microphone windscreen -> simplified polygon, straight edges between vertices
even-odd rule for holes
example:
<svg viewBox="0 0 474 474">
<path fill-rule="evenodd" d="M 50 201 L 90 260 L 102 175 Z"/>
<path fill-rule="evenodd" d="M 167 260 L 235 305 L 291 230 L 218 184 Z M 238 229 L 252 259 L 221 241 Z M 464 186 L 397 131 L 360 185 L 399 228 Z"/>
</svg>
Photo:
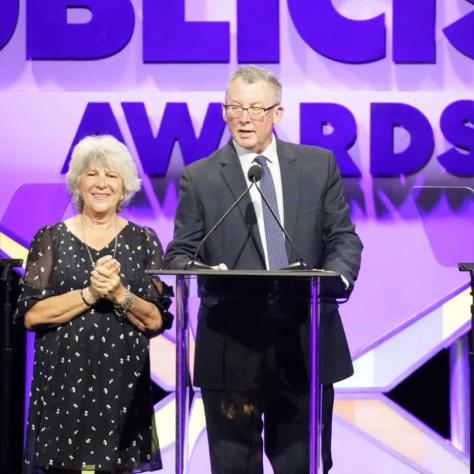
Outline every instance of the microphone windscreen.
<svg viewBox="0 0 474 474">
<path fill-rule="evenodd" d="M 249 181 L 254 182 L 259 182 L 262 177 L 263 169 L 261 165 L 257 163 L 253 163 L 250 167 L 248 171 L 247 178 L 248 176 Z"/>
</svg>

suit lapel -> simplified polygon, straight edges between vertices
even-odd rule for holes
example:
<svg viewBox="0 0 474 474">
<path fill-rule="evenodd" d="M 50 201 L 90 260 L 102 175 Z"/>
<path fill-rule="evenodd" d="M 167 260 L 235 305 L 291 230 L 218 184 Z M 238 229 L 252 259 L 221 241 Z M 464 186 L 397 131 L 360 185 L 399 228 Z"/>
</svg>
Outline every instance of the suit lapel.
<svg viewBox="0 0 474 474">
<path fill-rule="evenodd" d="M 287 143 L 277 140 L 277 151 L 279 160 L 282 184 L 284 215 L 284 226 L 291 239 L 294 240 L 296 225 L 296 221 L 299 198 L 299 182 L 300 176 L 297 157 L 295 153 Z M 287 253 L 290 257 L 291 264 L 296 258 L 292 251 L 291 246 L 286 242 Z"/>
<path fill-rule="evenodd" d="M 221 169 L 220 171 L 226 184 L 229 188 L 235 201 L 247 187 L 247 182 L 244 176 L 243 171 L 236 152 L 230 141 L 222 150 L 220 159 Z M 264 263 L 264 254 L 256 217 L 253 205 L 249 193 L 247 193 L 238 205 L 241 216 L 242 227 L 239 231 L 243 232 L 243 240 L 250 233 L 261 257 Z M 236 232 L 235 238 L 238 239 L 240 238 Z"/>
</svg>

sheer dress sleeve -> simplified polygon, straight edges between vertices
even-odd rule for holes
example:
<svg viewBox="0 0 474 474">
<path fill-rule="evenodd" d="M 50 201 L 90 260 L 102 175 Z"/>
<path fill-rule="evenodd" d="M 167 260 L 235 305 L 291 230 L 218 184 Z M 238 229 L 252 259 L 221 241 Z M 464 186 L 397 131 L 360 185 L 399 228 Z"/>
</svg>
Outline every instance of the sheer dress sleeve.
<svg viewBox="0 0 474 474">
<path fill-rule="evenodd" d="M 27 260 L 25 273 L 21 281 L 21 292 L 18 300 L 17 309 L 14 315 L 14 323 L 20 325 L 24 325 L 24 316 L 37 302 L 44 299 L 58 294 L 51 285 L 54 263 L 53 230 L 49 225 L 40 229 L 33 239 L 30 248 Z"/>
<path fill-rule="evenodd" d="M 148 283 L 145 295 L 145 299 L 155 304 L 159 309 L 163 319 L 163 324 L 162 331 L 172 328 L 174 316 L 168 310 L 171 304 L 171 298 L 173 295 L 173 289 L 156 276 L 149 275 L 147 279 Z M 163 248 L 154 230 L 149 227 L 143 228 L 146 240 L 146 270 L 157 269 L 161 269 L 164 264 Z"/>
</svg>

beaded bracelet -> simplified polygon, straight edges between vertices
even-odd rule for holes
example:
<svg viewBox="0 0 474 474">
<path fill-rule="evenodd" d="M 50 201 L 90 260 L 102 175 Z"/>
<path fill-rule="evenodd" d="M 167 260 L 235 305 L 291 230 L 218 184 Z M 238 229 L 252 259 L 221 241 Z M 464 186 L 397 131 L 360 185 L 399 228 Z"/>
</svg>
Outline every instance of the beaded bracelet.
<svg viewBox="0 0 474 474">
<path fill-rule="evenodd" d="M 115 305 L 114 308 L 114 312 L 118 319 L 122 321 L 126 319 L 127 314 L 130 310 L 136 297 L 130 290 L 127 290 L 127 294 L 124 303 L 120 305 Z"/>
</svg>

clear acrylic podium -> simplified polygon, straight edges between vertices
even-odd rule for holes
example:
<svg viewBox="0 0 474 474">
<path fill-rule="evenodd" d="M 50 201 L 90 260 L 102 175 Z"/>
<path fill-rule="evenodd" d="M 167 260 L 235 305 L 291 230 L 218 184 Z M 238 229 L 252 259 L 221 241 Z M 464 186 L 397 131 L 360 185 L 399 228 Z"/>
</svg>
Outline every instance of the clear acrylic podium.
<svg viewBox="0 0 474 474">
<path fill-rule="evenodd" d="M 457 341 L 450 350 L 451 422 L 452 441 L 456 447 L 467 454 L 473 454 L 474 430 L 472 419 L 474 384 L 473 376 L 474 372 L 474 333 L 472 329 L 474 325 L 474 190 L 468 187 L 450 186 L 420 186 L 412 188 L 412 196 L 421 219 L 424 230 L 435 258 L 441 265 L 452 269 L 457 268 L 461 271 L 469 271 L 471 279 L 470 283 L 473 300 L 471 307 L 471 341 L 465 336 Z"/>
<path fill-rule="evenodd" d="M 176 409 L 176 459 L 175 470 L 176 474 L 184 474 L 186 470 L 185 459 L 186 453 L 189 392 L 188 341 L 188 291 L 190 278 L 203 277 L 215 279 L 240 278 L 264 279 L 283 278 L 297 279 L 307 282 L 309 289 L 310 334 L 308 336 L 310 340 L 309 362 L 310 372 L 310 418 L 309 441 L 309 474 L 317 474 L 322 469 L 321 456 L 321 389 L 318 379 L 318 367 L 319 305 L 320 285 L 323 278 L 328 282 L 333 282 L 336 286 L 341 280 L 338 273 L 332 272 L 309 270 L 280 270 L 276 271 L 260 270 L 229 270 L 225 271 L 207 270 L 148 270 L 148 274 L 159 276 L 176 276 L 176 282 Z"/>
</svg>

